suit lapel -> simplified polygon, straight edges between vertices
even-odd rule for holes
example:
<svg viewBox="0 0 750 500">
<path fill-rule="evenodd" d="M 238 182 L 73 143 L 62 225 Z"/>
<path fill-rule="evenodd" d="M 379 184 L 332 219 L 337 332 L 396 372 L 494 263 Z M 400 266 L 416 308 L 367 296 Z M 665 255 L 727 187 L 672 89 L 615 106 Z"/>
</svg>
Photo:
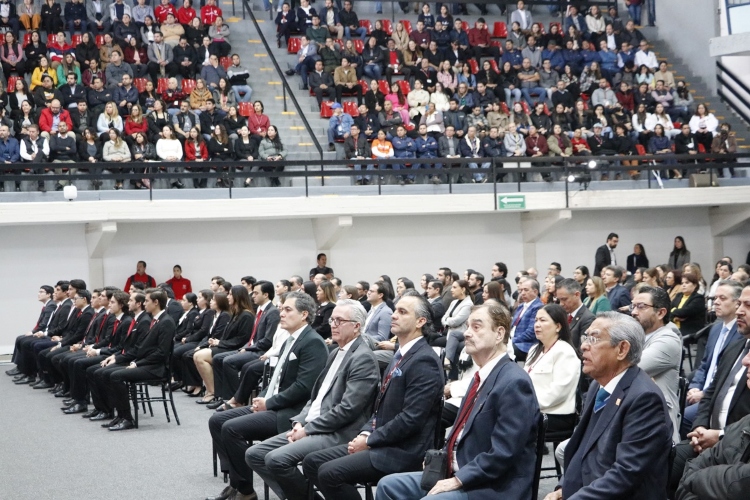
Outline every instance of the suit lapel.
<svg viewBox="0 0 750 500">
<path fill-rule="evenodd" d="M 502 372 L 510 361 L 507 355 L 504 355 L 490 373 L 480 389 L 475 403 L 464 427 L 464 435 L 466 435 L 469 431 L 477 414 L 481 411 L 490 393 L 501 376 Z M 462 401 L 462 406 L 469 403 Z"/>
<path fill-rule="evenodd" d="M 402 358 L 399 365 L 398 364 L 399 369 L 403 370 L 416 353 L 426 344 L 424 337 L 420 338 Z M 395 376 L 391 376 L 389 380 L 382 392 L 383 392 L 383 396 L 380 398 L 384 397 L 387 391 Z M 387 376 L 388 372 L 384 375 Z"/>
<path fill-rule="evenodd" d="M 351 347 L 347 350 L 341 363 L 328 388 L 323 396 L 326 396 L 331 390 L 334 386 L 341 373 L 346 371 L 342 369 L 349 361 L 358 347 L 361 345 L 362 341 L 361 336 L 352 342 Z M 336 356 L 337 351 L 334 351 L 333 356 L 330 360 L 330 363 L 327 367 L 325 373 L 329 370 Z M 322 377 L 321 382 L 322 384 Z"/>
</svg>

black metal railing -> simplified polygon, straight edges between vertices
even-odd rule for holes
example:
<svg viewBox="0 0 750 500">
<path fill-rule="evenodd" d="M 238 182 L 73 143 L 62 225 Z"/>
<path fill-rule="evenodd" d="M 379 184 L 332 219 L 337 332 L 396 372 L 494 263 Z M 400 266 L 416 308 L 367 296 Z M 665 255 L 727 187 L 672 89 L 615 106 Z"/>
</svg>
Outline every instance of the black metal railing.
<svg viewBox="0 0 750 500">
<path fill-rule="evenodd" d="M 750 88 L 738 77 L 731 71 L 726 68 L 719 60 L 716 64 L 718 70 L 721 71 L 717 75 L 717 80 L 722 87 L 717 88 L 717 92 L 721 99 L 748 124 L 750 124 L 750 117 L 746 110 L 750 110 L 750 102 L 739 92 L 733 86 L 739 87 L 745 94 L 750 95 Z M 738 101 L 746 108 L 743 111 L 735 102 Z"/>
</svg>

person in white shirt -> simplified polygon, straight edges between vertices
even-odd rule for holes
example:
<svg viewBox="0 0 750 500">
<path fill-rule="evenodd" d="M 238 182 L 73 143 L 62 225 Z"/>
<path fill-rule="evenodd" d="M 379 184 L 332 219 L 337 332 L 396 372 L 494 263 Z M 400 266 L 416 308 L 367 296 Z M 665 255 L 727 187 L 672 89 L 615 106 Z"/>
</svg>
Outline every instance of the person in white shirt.
<svg viewBox="0 0 750 500">
<path fill-rule="evenodd" d="M 174 131 L 171 126 L 165 125 L 162 130 L 163 137 L 158 140 L 156 144 L 156 153 L 161 161 L 175 162 L 182 160 L 183 156 L 183 148 L 181 143 L 175 137 Z M 170 182 L 171 186 L 177 188 L 184 188 L 184 185 L 179 178 Z M 169 167 L 169 171 L 176 173 L 181 170 L 181 167 Z"/>
<path fill-rule="evenodd" d="M 642 40 L 639 45 L 640 50 L 636 52 L 634 64 L 636 68 L 644 65 L 650 69 L 652 73 L 658 69 L 659 65 L 658 61 L 654 52 L 649 50 L 649 45 L 646 40 Z"/>
</svg>

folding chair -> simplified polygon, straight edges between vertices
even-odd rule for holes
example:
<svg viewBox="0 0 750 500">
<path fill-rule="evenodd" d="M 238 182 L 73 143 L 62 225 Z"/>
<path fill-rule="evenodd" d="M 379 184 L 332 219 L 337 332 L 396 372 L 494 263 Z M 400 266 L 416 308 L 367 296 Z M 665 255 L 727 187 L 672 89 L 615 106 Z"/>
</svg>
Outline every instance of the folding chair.
<svg viewBox="0 0 750 500">
<path fill-rule="evenodd" d="M 542 468 L 543 453 L 546 446 L 546 431 L 548 423 L 547 415 L 541 413 L 537 425 L 536 461 L 535 472 L 532 487 L 532 491 L 531 500 L 537 500 Z"/>
<path fill-rule="evenodd" d="M 167 404 L 169 401 L 177 425 L 181 425 L 179 419 L 174 402 L 173 393 L 171 389 L 172 372 L 171 367 L 172 349 L 167 356 L 165 363 L 165 370 L 166 374 L 165 377 L 129 383 L 131 396 L 134 407 L 133 417 L 136 430 L 139 426 L 138 413 L 139 415 L 138 403 L 142 404 L 144 414 L 145 412 L 145 405 L 148 404 L 149 410 L 153 418 L 152 402 L 163 402 L 166 416 L 167 422 L 171 422 L 169 411 Z M 149 391 L 149 385 L 155 385 L 161 388 L 161 397 L 157 396 L 150 396 Z"/>
</svg>

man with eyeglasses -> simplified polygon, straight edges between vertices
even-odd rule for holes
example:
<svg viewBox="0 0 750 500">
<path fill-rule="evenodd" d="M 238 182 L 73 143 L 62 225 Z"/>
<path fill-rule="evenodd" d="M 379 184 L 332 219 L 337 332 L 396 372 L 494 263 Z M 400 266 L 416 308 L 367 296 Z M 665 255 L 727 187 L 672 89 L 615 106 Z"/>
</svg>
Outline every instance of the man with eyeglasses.
<svg viewBox="0 0 750 500">
<path fill-rule="evenodd" d="M 564 463 L 565 473 L 555 491 L 546 496 L 544 500 L 560 500 L 564 498 L 636 498 L 640 500 L 663 500 L 667 484 L 668 458 L 672 443 L 672 430 L 666 403 L 659 388 L 639 366 L 645 341 L 643 329 L 635 319 L 629 316 L 610 311 L 598 315 L 582 340 L 583 372 L 595 380 L 589 389 L 581 419 L 565 449 Z"/>
<path fill-rule="evenodd" d="M 643 328 L 645 333 L 645 340 L 644 349 L 638 366 L 649 375 L 661 390 L 666 400 L 673 428 L 673 442 L 679 442 L 679 434 L 680 420 L 678 391 L 679 387 L 679 372 L 682 360 L 682 339 L 678 327 L 667 319 L 671 307 L 668 294 L 661 288 L 642 286 L 634 297 L 631 306 L 631 314 L 640 324 Z"/>
<path fill-rule="evenodd" d="M 251 447 L 244 456 L 248 464 L 271 488 L 279 497 L 291 500 L 306 500 L 308 496 L 308 481 L 296 467 L 309 453 L 347 443 L 356 436 L 369 415 L 379 381 L 379 370 L 373 353 L 360 335 L 365 318 L 364 308 L 356 300 L 338 300 L 329 320 L 333 341 L 338 347 L 328 355 L 326 366 L 316 381 L 309 400 L 299 414 L 291 418 L 293 426 L 291 431 L 284 432 Z"/>
</svg>

